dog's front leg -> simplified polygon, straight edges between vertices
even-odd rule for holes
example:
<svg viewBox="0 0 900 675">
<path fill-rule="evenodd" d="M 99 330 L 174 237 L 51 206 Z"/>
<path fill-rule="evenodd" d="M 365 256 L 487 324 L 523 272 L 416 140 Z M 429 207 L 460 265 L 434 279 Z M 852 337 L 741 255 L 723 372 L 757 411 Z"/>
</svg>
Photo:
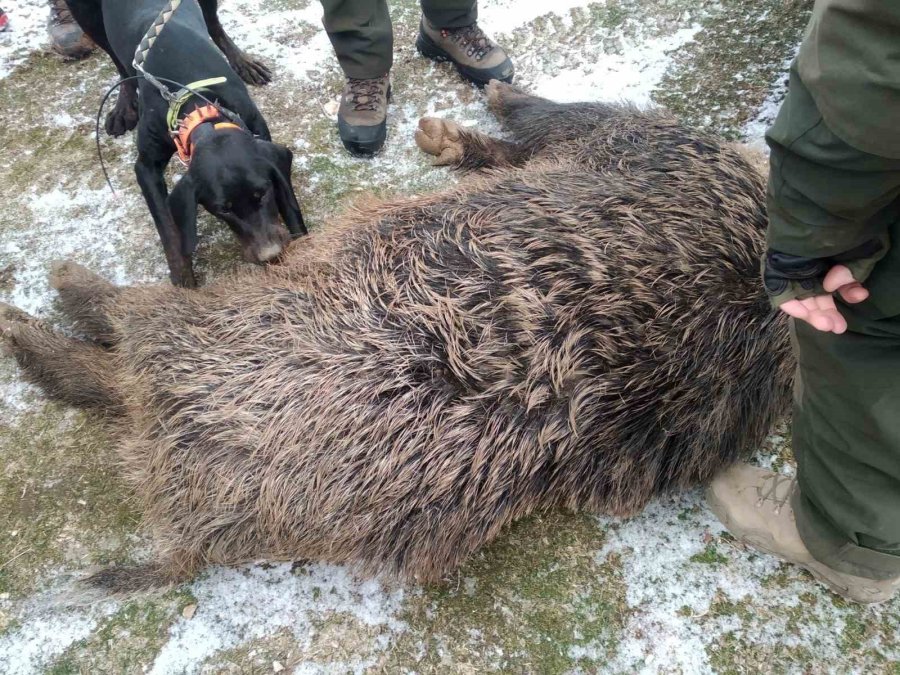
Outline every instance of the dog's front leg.
<svg viewBox="0 0 900 675">
<path fill-rule="evenodd" d="M 263 85 L 269 83 L 273 77 L 269 68 L 260 60 L 246 54 L 239 49 L 227 34 L 221 24 L 217 15 L 217 8 L 218 2 L 214 0 L 200 0 L 200 4 L 210 37 L 224 54 L 232 67 L 245 83 L 256 85 Z"/>
<path fill-rule="evenodd" d="M 143 195 L 148 206 L 159 234 L 169 267 L 171 280 L 174 285 L 193 288 L 197 285 L 194 275 L 191 258 L 182 254 L 181 237 L 167 204 L 167 190 L 164 178 L 164 170 L 168 160 L 161 161 L 139 154 L 135 167 L 136 176 Z"/>
</svg>

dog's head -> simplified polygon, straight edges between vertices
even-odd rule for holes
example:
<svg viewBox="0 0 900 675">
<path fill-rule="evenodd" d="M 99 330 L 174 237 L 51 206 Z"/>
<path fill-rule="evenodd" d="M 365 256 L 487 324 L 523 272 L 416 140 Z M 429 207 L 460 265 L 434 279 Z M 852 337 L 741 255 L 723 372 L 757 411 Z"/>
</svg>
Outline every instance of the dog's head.
<svg viewBox="0 0 900 675">
<path fill-rule="evenodd" d="M 194 133 L 195 143 L 188 171 L 174 187 L 168 199 L 169 209 L 181 233 L 183 254 L 192 256 L 197 244 L 197 205 L 202 204 L 204 208 L 229 226 L 241 244 L 244 258 L 250 262 L 261 263 L 272 260 L 279 255 L 292 237 L 307 233 L 290 179 L 292 159 L 292 152 L 283 146 L 259 139 L 240 129 L 213 130 L 211 125 L 204 125 Z"/>
</svg>

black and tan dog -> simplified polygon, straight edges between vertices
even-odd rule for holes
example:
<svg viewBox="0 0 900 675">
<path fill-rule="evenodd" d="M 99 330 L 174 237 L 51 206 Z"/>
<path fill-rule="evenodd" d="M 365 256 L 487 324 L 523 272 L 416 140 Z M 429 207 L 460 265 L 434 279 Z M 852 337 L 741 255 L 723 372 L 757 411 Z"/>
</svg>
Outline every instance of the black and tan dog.
<svg viewBox="0 0 900 675">
<path fill-rule="evenodd" d="M 115 109 L 106 118 L 106 132 L 116 137 L 138 126 L 138 155 L 135 166 L 138 182 L 161 238 L 173 284 L 185 286 L 196 286 L 191 259 L 196 246 L 197 203 L 229 225 L 241 244 L 245 260 L 264 263 L 278 256 L 291 237 L 307 233 L 290 180 L 292 153 L 287 147 L 272 143 L 266 123 L 250 96 L 244 83 L 265 84 L 271 79 L 267 67 L 238 50 L 217 19 L 217 0 L 183 0 L 146 55 L 143 67 L 151 75 L 185 85 L 190 91 L 169 84 L 178 101 L 168 102 L 148 80 L 129 81 L 122 86 Z M 109 54 L 123 78 L 136 74 L 132 64 L 137 46 L 166 4 L 166 0 L 67 0 L 74 17 L 89 36 Z M 175 151 L 190 168 L 168 196 L 164 175 L 165 168 Z M 195 91 L 240 117 L 237 124 L 191 91 Z"/>
</svg>

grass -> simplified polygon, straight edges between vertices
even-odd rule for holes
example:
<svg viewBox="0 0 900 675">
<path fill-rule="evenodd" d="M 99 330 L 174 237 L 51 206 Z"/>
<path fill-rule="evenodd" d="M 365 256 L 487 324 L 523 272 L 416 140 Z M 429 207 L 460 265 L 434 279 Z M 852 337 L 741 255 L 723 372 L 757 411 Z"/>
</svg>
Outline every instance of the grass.
<svg viewBox="0 0 900 675">
<path fill-rule="evenodd" d="M 90 417 L 48 404 L 41 409 L 25 414 L 15 426 L 0 427 L 0 460 L 5 468 L 0 477 L 0 551 L 4 552 L 0 565 L 0 592 L 20 597 L 33 590 L 41 576 L 57 565 L 81 567 L 126 559 L 133 542 L 132 534 L 138 529 L 139 518 L 117 473 L 110 440 L 103 426 Z"/>
<path fill-rule="evenodd" d="M 422 672 L 440 672 L 450 663 L 464 672 L 518 672 L 565 673 L 611 656 L 617 644 L 617 636 L 628 614 L 619 568 L 615 560 L 598 562 L 595 551 L 602 545 L 603 535 L 595 520 L 587 516 L 556 512 L 532 517 L 513 526 L 510 531 L 465 566 L 442 588 L 425 589 L 423 596 L 415 600 L 406 618 L 413 640 L 399 642 L 384 666 L 389 670 L 407 664 L 415 652 Z"/>
</svg>

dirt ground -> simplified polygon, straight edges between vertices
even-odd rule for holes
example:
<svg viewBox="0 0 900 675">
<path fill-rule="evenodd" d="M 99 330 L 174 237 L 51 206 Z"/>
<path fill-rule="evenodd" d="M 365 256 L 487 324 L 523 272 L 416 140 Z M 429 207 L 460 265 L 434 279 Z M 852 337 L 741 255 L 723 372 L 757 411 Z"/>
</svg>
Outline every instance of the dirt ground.
<svg viewBox="0 0 900 675">
<path fill-rule="evenodd" d="M 721 529 L 697 492 L 659 501 L 629 521 L 560 512 L 520 522 L 440 587 L 403 586 L 390 579 L 360 579 L 344 568 L 315 564 L 282 564 L 210 569 L 194 582 L 166 592 L 118 600 L 87 593 L 77 580 L 95 565 L 145 559 L 150 545 L 116 470 L 113 447 L 95 418 L 51 404 L 21 382 L 11 360 L 0 361 L 0 673 L 397 673 L 632 673 L 855 672 L 900 674 L 900 600 L 873 609 L 851 606 L 818 587 L 807 574 L 737 546 Z M 482 0 L 480 21 L 513 55 L 520 84 L 542 95 L 564 100 L 617 99 L 668 106 L 686 120 L 759 147 L 783 94 L 786 65 L 793 56 L 812 3 L 786 0 L 557 0 Z M 71 257 L 123 283 L 162 280 L 167 274 L 158 239 L 133 179 L 134 138 L 100 139 L 117 195 L 106 189 L 94 149 L 93 122 L 101 95 L 116 79 L 112 66 L 100 55 L 67 64 L 45 51 L 46 3 L 41 0 L 1 0 L 12 21 L 0 43 L 0 298 L 54 321 L 54 304 L 45 279 L 50 260 Z M 394 92 L 386 151 L 371 161 L 352 159 L 340 147 L 332 114 L 343 81 L 320 22 L 321 6 L 314 0 L 225 0 L 221 13 L 237 44 L 267 59 L 276 74 L 272 85 L 252 91 L 277 140 L 290 145 L 296 156 L 294 179 L 308 223 L 320 228 L 350 200 L 365 192 L 409 194 L 441 188 L 456 179 L 445 169 L 435 169 L 416 149 L 411 134 L 421 115 L 440 115 L 496 132 L 480 92 L 460 82 L 450 67 L 424 61 L 413 48 L 420 13 L 414 0 L 390 2 L 395 31 Z M 209 280 L 243 263 L 227 230 L 203 217 L 197 269 Z M 790 436 L 782 424 L 758 452 L 757 461 L 791 473 Z"/>
</svg>

